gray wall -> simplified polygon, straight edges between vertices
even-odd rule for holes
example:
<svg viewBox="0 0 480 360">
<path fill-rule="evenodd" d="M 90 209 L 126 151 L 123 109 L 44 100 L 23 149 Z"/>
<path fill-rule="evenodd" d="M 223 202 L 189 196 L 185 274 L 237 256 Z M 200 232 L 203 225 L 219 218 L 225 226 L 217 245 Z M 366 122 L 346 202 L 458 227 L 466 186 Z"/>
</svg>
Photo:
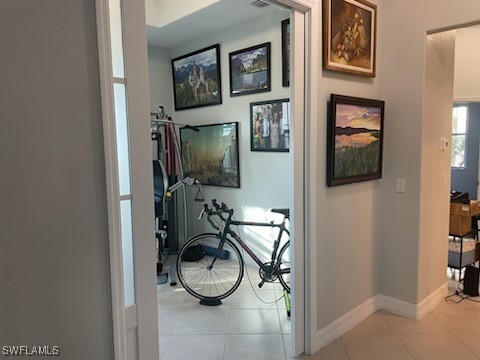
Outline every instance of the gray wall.
<svg viewBox="0 0 480 360">
<path fill-rule="evenodd" d="M 381 247 L 380 252 L 381 285 L 380 294 L 413 304 L 420 303 L 446 283 L 445 271 L 448 246 L 445 240 L 448 233 L 449 179 L 450 169 L 448 152 L 440 152 L 438 142 L 439 137 L 448 137 L 451 124 L 451 107 L 453 96 L 445 113 L 443 97 L 439 99 L 437 106 L 425 95 L 426 85 L 430 91 L 435 81 L 442 81 L 453 72 L 453 65 L 451 71 L 427 73 L 425 62 L 428 47 L 433 46 L 426 38 L 426 32 L 478 21 L 480 16 L 480 3 L 476 0 L 464 0 L 453 2 L 445 0 L 403 1 L 385 1 L 381 12 L 378 35 L 387 34 L 379 40 L 377 73 L 386 76 L 381 89 L 386 105 L 386 112 L 384 164 L 380 206 L 381 211 L 380 226 Z M 395 181 L 398 177 L 405 179 L 406 193 L 395 193 Z M 436 119 L 430 117 L 441 106 L 446 118 Z M 452 89 L 453 83 L 447 88 L 436 87 L 439 94 Z M 401 55 L 409 53 L 407 57 Z"/>
<path fill-rule="evenodd" d="M 94 0 L 54 0 L 46 1 L 24 0 L 2 0 L 0 4 L 0 67 L 1 71 L 0 92 L 0 313 L 0 345 L 56 345 L 60 347 L 62 359 L 113 359 L 105 184 Z"/>
<path fill-rule="evenodd" d="M 468 192 L 471 199 L 477 199 L 477 187 L 478 175 L 479 153 L 480 129 L 480 103 L 468 103 L 468 115 L 466 155 L 466 166 L 464 169 L 452 168 L 451 173 L 451 189 L 454 190 L 464 192 Z"/>
<path fill-rule="evenodd" d="M 148 49 L 149 78 L 150 86 L 150 95 L 151 111 L 157 111 L 159 105 L 163 105 L 166 112 L 170 115 L 173 109 L 173 92 L 170 50 L 168 49 L 150 45 Z"/>
</svg>

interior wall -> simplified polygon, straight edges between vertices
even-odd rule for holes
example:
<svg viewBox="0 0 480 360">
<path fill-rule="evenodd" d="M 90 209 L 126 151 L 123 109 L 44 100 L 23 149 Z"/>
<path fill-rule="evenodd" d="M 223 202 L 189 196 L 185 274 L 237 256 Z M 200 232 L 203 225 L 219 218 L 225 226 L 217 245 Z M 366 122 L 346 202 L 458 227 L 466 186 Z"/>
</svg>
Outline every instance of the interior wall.
<svg viewBox="0 0 480 360">
<path fill-rule="evenodd" d="M 151 111 L 158 111 L 158 106 L 163 105 L 166 110 L 169 111 L 173 108 L 173 90 L 171 70 L 171 64 L 170 49 L 162 48 L 157 46 L 149 45 L 148 50 L 149 79 L 150 87 L 150 97 Z"/>
<path fill-rule="evenodd" d="M 0 22 L 4 31 L 0 32 L 2 80 L 0 84 L 0 162 L 2 166 L 0 173 L 0 271 L 1 297 L 0 316 L 2 323 L 0 330 L 1 345 L 59 346 L 61 359 L 113 359 L 112 328 L 105 176 L 94 0 L 53 0 L 48 2 L 7 0 L 0 2 Z"/>
<path fill-rule="evenodd" d="M 447 264 L 447 252 L 449 220 L 449 196 L 450 186 L 448 177 L 450 170 L 451 148 L 440 149 L 440 138 L 450 139 L 451 129 L 451 115 L 452 111 L 455 49 L 455 31 L 449 31 L 427 36 L 426 42 L 425 91 L 422 145 L 421 191 L 420 206 L 420 225 L 419 258 L 418 269 L 419 273 L 418 282 L 418 295 L 427 296 L 431 293 L 423 293 L 425 288 L 435 290 L 445 284 L 445 271 Z"/>
<path fill-rule="evenodd" d="M 319 132 L 310 139 L 312 143 L 316 142 L 320 152 L 311 156 L 317 157 L 320 181 L 317 185 L 318 199 L 317 197 L 318 215 L 317 223 L 319 239 L 307 239 L 307 241 L 317 241 L 317 281 L 317 327 L 320 329 L 331 323 L 379 293 L 379 234 L 381 210 L 379 200 L 383 179 L 327 188 L 326 177 L 327 104 L 331 93 L 364 98 L 384 100 L 380 85 L 386 74 L 378 70 L 376 78 L 368 78 L 323 70 L 319 81 L 318 102 L 318 119 L 311 119 L 319 122 Z M 382 47 L 385 31 L 377 31 L 377 53 L 384 51 Z M 389 105 L 387 101 L 385 128 L 389 129 Z M 380 11 L 378 18 L 378 28 L 383 29 L 383 17 Z M 384 1 L 378 0 L 374 2 L 382 12 Z"/>
<path fill-rule="evenodd" d="M 281 52 L 281 21 L 289 17 L 290 13 L 280 10 L 225 30 L 207 37 L 198 39 L 180 47 L 171 50 L 171 59 L 217 43 L 220 43 L 222 100 L 222 104 L 178 111 L 173 111 L 173 106 L 167 111 L 176 121 L 193 125 L 201 125 L 231 122 L 239 122 L 239 144 L 240 188 L 232 188 L 203 185 L 201 190 L 207 202 L 214 198 L 235 209 L 235 219 L 263 221 L 280 220 L 281 216 L 269 212 L 270 208 L 289 207 L 289 154 L 280 152 L 251 152 L 250 147 L 250 102 L 289 98 L 289 88 L 282 87 Z M 229 68 L 229 53 L 237 50 L 271 41 L 271 91 L 262 93 L 230 97 Z M 193 201 L 198 188 L 192 187 L 188 189 L 189 236 L 202 232 L 213 230 L 206 221 L 196 221 L 202 203 Z M 250 228 L 246 233 L 247 238 L 260 239 L 264 236 L 272 237 L 276 234 L 268 229 Z M 171 63 L 161 71 L 171 79 Z M 180 241 L 183 241 L 183 227 L 180 223 L 179 230 Z M 174 96 L 170 90 L 170 100 Z"/>
<path fill-rule="evenodd" d="M 472 101 L 480 101 L 480 67 L 477 65 L 480 64 L 480 45 L 479 41 L 480 37 L 480 27 L 470 27 L 456 30 L 455 63 L 455 69 L 454 74 L 455 78 L 454 83 L 454 100 L 467 102 Z"/>
<path fill-rule="evenodd" d="M 146 16 L 146 22 L 148 26 L 162 27 L 181 18 L 211 5 L 219 1 L 220 0 L 197 0 L 193 1 L 189 0 L 145 0 Z"/>
<path fill-rule="evenodd" d="M 435 162 L 440 153 L 427 148 L 431 146 L 438 148 L 439 139 L 437 131 L 430 131 L 432 124 L 425 119 L 426 100 L 425 95 L 425 82 L 426 77 L 425 60 L 427 46 L 426 32 L 474 22 L 480 19 L 480 3 L 475 0 L 463 0 L 453 3 L 446 0 L 428 0 L 422 1 L 406 0 L 401 2 L 385 2 L 382 8 L 383 27 L 381 32 L 387 34 L 380 43 L 382 50 L 377 52 L 379 63 L 378 72 L 385 75 L 381 90 L 386 102 L 386 122 L 384 162 L 384 175 L 381 188 L 381 251 L 380 255 L 381 267 L 381 293 L 414 304 L 419 303 L 445 283 L 443 263 L 446 255 L 447 242 L 437 238 L 438 233 L 431 225 L 432 220 L 445 229 L 446 224 L 442 223 L 447 213 L 448 197 L 449 188 L 441 186 L 435 197 L 442 200 L 442 205 L 438 207 L 420 206 L 420 201 L 430 202 L 435 201 L 431 196 L 421 196 L 422 191 L 428 191 L 426 187 L 443 181 L 443 175 L 447 173 L 447 185 L 449 171 L 443 168 L 431 172 L 428 166 L 422 167 L 430 162 Z M 395 178 L 406 179 L 406 192 L 402 194 L 395 193 Z M 435 267 L 427 268 L 420 264 L 436 263 Z M 434 281 L 428 281 L 432 272 L 436 273 Z M 442 120 L 434 125 L 444 127 Z"/>
</svg>

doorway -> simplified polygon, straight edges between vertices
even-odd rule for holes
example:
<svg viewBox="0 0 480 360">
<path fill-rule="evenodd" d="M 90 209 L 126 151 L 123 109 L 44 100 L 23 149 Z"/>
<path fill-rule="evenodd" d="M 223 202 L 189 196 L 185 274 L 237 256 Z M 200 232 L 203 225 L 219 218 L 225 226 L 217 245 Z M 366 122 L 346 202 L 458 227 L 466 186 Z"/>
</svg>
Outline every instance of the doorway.
<svg viewBox="0 0 480 360">
<path fill-rule="evenodd" d="M 118 180 L 115 129 L 110 61 L 110 25 L 108 4 L 97 0 L 97 19 L 104 118 L 108 197 L 112 270 L 112 286 L 114 334 L 114 345 L 117 358 L 122 358 L 128 353 L 130 358 L 157 358 L 158 349 L 152 314 L 151 290 L 155 290 L 151 284 L 154 277 L 149 264 L 154 264 L 154 247 L 145 229 L 153 228 L 150 219 L 154 206 L 141 206 L 149 203 L 151 182 L 150 145 L 145 142 L 145 136 L 148 132 L 148 123 L 143 121 L 149 117 L 145 103 L 147 67 L 146 54 L 143 58 L 145 32 L 140 24 L 145 22 L 145 7 L 122 3 L 122 15 L 119 29 L 123 30 L 124 53 L 128 79 L 113 78 L 114 82 L 129 83 L 128 99 L 129 139 L 131 162 L 130 175 L 133 188 L 133 240 L 135 291 L 135 303 L 128 309 L 124 307 L 123 288 L 123 276 L 121 243 L 119 239 L 120 230 L 118 195 Z M 274 3 L 292 5 L 292 33 L 295 39 L 291 53 L 292 75 L 292 103 L 303 106 L 292 106 L 291 113 L 295 123 L 291 136 L 294 140 L 296 159 L 291 155 L 293 165 L 290 174 L 290 181 L 295 191 L 290 202 L 293 215 L 291 219 L 292 228 L 291 236 L 302 240 L 311 223 L 305 216 L 304 182 L 306 169 L 304 163 L 306 149 L 305 128 L 316 114 L 315 97 L 317 78 L 318 3 L 310 1 L 297 1 L 293 4 L 283 0 Z M 312 249 L 315 245 L 309 244 L 304 261 L 296 261 L 298 255 L 303 260 L 306 243 L 297 240 L 292 249 L 293 288 L 292 307 L 295 323 L 292 339 L 293 354 L 312 351 L 316 332 L 315 283 L 311 276 L 307 279 L 310 286 L 305 294 L 305 270 L 311 271 L 315 266 Z M 305 309 L 310 316 L 304 317 Z M 298 63 L 305 66 L 293 66 Z M 112 0 L 114 4 L 120 1 Z"/>
<path fill-rule="evenodd" d="M 468 200 L 478 200 L 478 189 L 480 126 L 480 92 L 476 84 L 480 79 L 480 73 L 475 65 L 480 59 L 480 46 L 470 46 L 472 40 L 475 45 L 480 37 L 480 28 L 476 25 L 455 30 L 455 54 L 453 98 L 451 151 L 452 155 L 451 166 L 451 189 L 453 201 L 464 203 Z M 478 260 L 478 251 L 475 245 L 475 230 L 479 228 L 475 217 L 471 221 L 465 218 L 467 229 L 453 229 L 455 234 L 459 234 L 456 230 L 468 231 L 471 227 L 472 230 L 467 237 L 463 239 L 461 252 L 459 248 L 459 242 L 451 238 L 449 242 L 449 264 L 455 254 L 459 259 L 464 258 L 461 264 L 457 264 L 461 269 L 470 262 Z M 450 224 L 450 235 L 452 235 L 452 225 L 456 228 L 462 224 L 457 221 L 464 218 L 453 214 L 455 222 Z M 460 271 L 451 270 L 449 278 L 454 278 L 458 272 L 459 279 L 463 277 Z"/>
<path fill-rule="evenodd" d="M 162 105 L 175 121 L 199 127 L 201 132 L 207 126 L 211 128 L 226 121 L 238 123 L 239 165 L 241 184 L 238 188 L 202 186 L 201 190 L 206 201 L 216 199 L 235 209 L 235 217 L 239 220 L 259 220 L 263 221 L 280 220 L 268 210 L 275 207 L 291 207 L 290 201 L 294 198 L 289 175 L 296 149 L 288 151 L 253 151 L 254 144 L 251 138 L 254 134 L 249 120 L 255 102 L 267 103 L 290 98 L 290 88 L 282 85 L 281 49 L 282 39 L 282 22 L 290 17 L 290 12 L 274 5 L 255 7 L 248 1 L 219 1 L 213 5 L 170 23 L 161 28 L 148 26 L 151 111 Z M 179 284 L 175 287 L 160 284 L 158 288 L 159 339 L 161 355 L 183 357 L 190 348 L 189 343 L 181 339 L 188 339 L 195 348 L 195 342 L 204 343 L 209 332 L 215 339 L 210 350 L 216 352 L 225 350 L 231 355 L 243 340 L 253 344 L 263 338 L 272 348 L 267 352 L 280 359 L 278 351 L 284 356 L 284 342 L 287 356 L 291 353 L 291 328 L 280 288 L 269 283 L 258 289 L 258 269 L 248 266 L 243 285 L 217 308 L 198 307 L 197 300 L 185 293 Z M 172 97 L 172 59 L 176 59 L 219 43 L 222 104 L 175 111 L 177 104 Z M 230 54 L 259 45 L 268 44 L 270 51 L 270 90 L 239 96 L 231 96 Z M 212 230 L 205 221 L 194 221 L 203 205 L 193 201 L 197 189 L 193 187 L 187 190 L 188 226 L 188 236 L 184 236 L 183 225 L 179 226 L 179 247 L 189 237 L 199 233 Z M 268 250 L 273 244 L 265 244 L 264 238 L 271 239 L 273 234 L 270 230 L 259 232 L 253 227 L 239 233 L 254 243 L 254 247 L 262 251 Z M 236 25 L 230 21 L 222 28 L 213 30 L 211 25 L 215 18 L 230 18 L 234 12 Z M 175 32 L 182 27 L 191 31 Z M 195 318 L 201 322 L 195 323 L 187 320 Z M 174 252 L 166 261 L 171 263 Z M 249 346 L 239 346 L 244 352 Z M 182 139 L 187 134 L 181 129 Z"/>
<path fill-rule="evenodd" d="M 441 170 L 444 174 L 439 182 L 435 181 L 438 193 L 447 194 L 450 190 L 465 193 L 465 197 L 451 196 L 452 201 L 466 201 L 476 199 L 478 168 L 478 138 L 474 151 L 470 151 L 468 162 L 467 160 L 469 129 L 475 129 L 476 124 L 467 120 L 467 99 L 472 100 L 475 96 L 462 77 L 460 70 L 468 71 L 474 64 L 468 64 L 468 60 L 475 57 L 475 51 L 470 47 L 468 57 L 463 53 L 461 44 L 463 35 L 474 28 L 465 27 L 457 29 L 439 32 L 428 35 L 427 40 L 427 73 L 426 102 L 428 113 L 426 120 L 426 125 L 429 129 L 433 127 L 434 136 L 438 136 L 440 156 L 436 155 L 434 161 L 426 166 L 431 173 Z M 434 198 L 437 208 L 445 209 L 442 215 L 442 223 L 437 219 L 438 234 L 444 238 L 449 234 L 448 249 L 447 278 L 449 286 L 452 291 L 458 290 L 456 280 L 462 278 L 462 270 L 468 264 L 477 262 L 475 240 L 468 240 L 469 236 L 465 236 L 470 230 L 473 223 L 470 216 L 460 216 L 455 212 L 456 207 L 452 207 L 447 204 L 441 204 L 443 200 Z M 467 188 L 466 182 L 458 181 L 457 175 L 466 175 L 468 171 L 474 174 L 468 179 L 473 181 L 474 185 Z M 431 106 L 432 95 L 435 95 L 435 107 Z M 472 77 L 471 72 L 467 77 Z"/>
</svg>

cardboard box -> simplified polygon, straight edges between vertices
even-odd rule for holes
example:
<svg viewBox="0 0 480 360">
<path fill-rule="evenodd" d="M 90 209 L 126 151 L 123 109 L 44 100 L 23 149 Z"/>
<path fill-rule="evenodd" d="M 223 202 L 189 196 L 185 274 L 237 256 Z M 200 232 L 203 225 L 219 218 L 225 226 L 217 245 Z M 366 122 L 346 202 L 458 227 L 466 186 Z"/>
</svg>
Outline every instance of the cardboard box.
<svg viewBox="0 0 480 360">
<path fill-rule="evenodd" d="M 480 212 L 480 208 L 479 201 L 475 200 L 470 200 L 470 203 L 466 204 L 458 203 L 450 203 L 450 226 L 449 231 L 450 235 L 459 236 L 463 236 L 471 230 L 471 218 Z"/>
<path fill-rule="evenodd" d="M 475 200 L 471 200 L 469 204 L 455 203 L 450 203 L 450 215 L 468 216 L 469 217 L 473 216 L 480 212 L 479 201 Z"/>
<path fill-rule="evenodd" d="M 450 235 L 459 236 L 463 236 L 471 230 L 471 217 L 467 216 L 454 215 L 450 215 L 450 222 L 449 233 Z"/>
</svg>

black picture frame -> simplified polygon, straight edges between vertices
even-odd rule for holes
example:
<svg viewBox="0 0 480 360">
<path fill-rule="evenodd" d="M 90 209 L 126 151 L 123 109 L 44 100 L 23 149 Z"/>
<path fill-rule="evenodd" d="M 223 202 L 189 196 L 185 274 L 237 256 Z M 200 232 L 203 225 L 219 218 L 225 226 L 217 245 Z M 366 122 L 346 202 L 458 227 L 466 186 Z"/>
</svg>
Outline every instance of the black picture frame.
<svg viewBox="0 0 480 360">
<path fill-rule="evenodd" d="M 290 99 L 280 99 L 278 100 L 273 100 L 250 103 L 250 127 L 251 151 L 282 152 L 289 152 L 290 144 Z"/>
<path fill-rule="evenodd" d="M 327 133 L 327 183 L 328 187 L 378 179 L 382 177 L 383 140 L 385 102 L 381 100 L 376 100 L 331 94 L 329 106 Z"/>
<path fill-rule="evenodd" d="M 228 122 L 224 123 L 194 126 L 200 130 L 198 132 L 186 127 L 180 129 L 180 134 L 182 153 L 182 160 L 185 174 L 198 180 L 203 185 L 220 186 L 225 187 L 240 188 L 240 172 L 238 130 L 238 122 Z"/>
<path fill-rule="evenodd" d="M 271 42 L 260 44 L 229 53 L 230 97 L 271 91 Z"/>
<path fill-rule="evenodd" d="M 174 98 L 174 106 L 176 111 L 181 110 L 213 105 L 217 105 L 222 103 L 221 81 L 220 54 L 220 50 L 219 43 L 188 54 L 177 57 L 171 60 Z"/>
<path fill-rule="evenodd" d="M 281 22 L 282 34 L 282 87 L 288 87 L 290 84 L 289 80 L 290 76 L 290 19 L 286 19 Z"/>
</svg>

